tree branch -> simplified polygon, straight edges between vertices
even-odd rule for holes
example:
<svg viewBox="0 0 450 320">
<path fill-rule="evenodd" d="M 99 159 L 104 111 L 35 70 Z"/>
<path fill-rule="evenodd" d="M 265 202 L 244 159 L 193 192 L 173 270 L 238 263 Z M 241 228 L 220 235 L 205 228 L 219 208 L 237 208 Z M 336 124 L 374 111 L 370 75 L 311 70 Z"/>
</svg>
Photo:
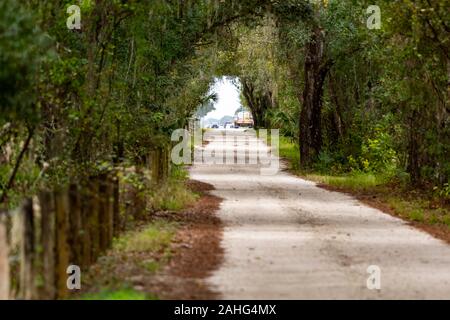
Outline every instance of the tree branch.
<svg viewBox="0 0 450 320">
<path fill-rule="evenodd" d="M 5 201 L 7 197 L 7 193 L 13 186 L 15 178 L 23 158 L 29 146 L 31 140 L 34 134 L 34 128 L 28 128 L 28 135 L 26 139 L 23 147 L 17 159 L 12 173 L 6 186 L 3 190 L 0 200 L 0 204 L 4 202 Z"/>
</svg>

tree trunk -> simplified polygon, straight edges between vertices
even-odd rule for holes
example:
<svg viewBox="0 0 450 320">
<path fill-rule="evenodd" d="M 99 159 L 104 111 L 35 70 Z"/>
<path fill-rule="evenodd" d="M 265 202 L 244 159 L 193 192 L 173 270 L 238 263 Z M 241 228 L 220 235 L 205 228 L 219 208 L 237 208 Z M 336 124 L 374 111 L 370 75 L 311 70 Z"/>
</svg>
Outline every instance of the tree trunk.
<svg viewBox="0 0 450 320">
<path fill-rule="evenodd" d="M 329 93 L 333 103 L 334 103 L 334 107 L 332 111 L 331 118 L 331 124 L 333 129 L 329 137 L 331 141 L 333 146 L 336 146 L 342 138 L 344 134 L 343 131 L 344 127 L 342 117 L 341 103 L 340 103 L 338 94 L 336 86 L 336 80 L 334 76 L 330 73 L 329 80 Z"/>
<path fill-rule="evenodd" d="M 409 132 L 408 155 L 408 162 L 407 171 L 410 175 L 411 182 L 415 185 L 420 184 L 420 175 L 419 152 L 419 139 L 416 128 L 418 127 L 415 119 L 417 119 L 417 113 L 414 109 L 412 116 L 409 120 L 410 120 Z"/>
<path fill-rule="evenodd" d="M 304 66 L 304 76 L 303 103 L 300 115 L 299 128 L 300 154 L 300 163 L 302 167 L 308 167 L 315 161 L 322 147 L 321 115 L 322 105 L 323 89 L 324 81 L 331 65 L 331 62 L 327 62 L 324 57 L 324 41 L 322 33 L 320 29 L 316 28 L 308 45 Z"/>
<path fill-rule="evenodd" d="M 266 113 L 273 106 L 272 92 L 268 91 L 262 94 L 256 93 L 253 85 L 250 81 L 246 79 L 242 79 L 243 89 L 243 94 L 246 100 L 248 106 L 252 114 L 255 129 L 262 128 L 268 128 L 269 124 L 267 121 Z"/>
</svg>

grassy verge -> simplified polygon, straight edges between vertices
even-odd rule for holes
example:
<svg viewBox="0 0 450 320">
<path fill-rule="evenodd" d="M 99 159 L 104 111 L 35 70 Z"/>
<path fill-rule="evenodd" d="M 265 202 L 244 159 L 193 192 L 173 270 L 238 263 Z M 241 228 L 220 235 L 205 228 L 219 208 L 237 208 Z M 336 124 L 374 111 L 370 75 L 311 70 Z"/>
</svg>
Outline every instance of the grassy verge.
<svg viewBox="0 0 450 320">
<path fill-rule="evenodd" d="M 194 204 L 200 196 L 187 188 L 187 172 L 181 168 L 174 168 L 170 178 L 156 189 L 148 191 L 146 195 L 148 204 L 148 218 L 142 221 L 137 221 L 129 226 L 129 230 L 114 240 L 112 248 L 83 276 L 82 291 L 76 299 L 101 300 L 153 300 L 158 299 L 157 289 L 153 287 L 152 282 L 160 271 L 168 264 L 172 256 L 172 244 L 181 226 L 179 222 L 175 222 L 172 216 L 176 212 Z"/>
<path fill-rule="evenodd" d="M 300 161 L 298 144 L 293 140 L 289 138 L 280 135 L 279 140 L 279 153 L 280 157 L 285 159 L 288 160 L 290 168 L 292 171 L 297 172 L 299 169 L 299 163 Z"/>
<path fill-rule="evenodd" d="M 160 252 L 168 247 L 176 230 L 177 224 L 163 220 L 158 220 L 147 225 L 141 230 L 137 232 L 130 232 L 116 239 L 112 248 L 121 252 L 137 252 L 141 251 L 152 252 Z"/>
<path fill-rule="evenodd" d="M 372 206 L 411 222 L 413 224 L 424 229 L 437 236 L 445 240 L 450 242 L 450 208 L 442 199 L 433 194 L 432 190 L 420 190 L 411 188 L 408 184 L 403 183 L 395 179 L 388 175 L 371 173 L 355 172 L 339 175 L 334 175 L 318 172 L 307 172 L 299 170 L 299 152 L 297 144 L 293 141 L 285 137 L 280 137 L 280 156 L 288 161 L 291 172 L 304 178 L 319 183 L 319 185 L 328 189 L 349 193 L 366 203 Z"/>
<path fill-rule="evenodd" d="M 153 211 L 169 210 L 170 211 L 178 211 L 191 205 L 198 199 L 199 195 L 193 192 L 185 186 L 188 178 L 188 174 L 186 170 L 181 167 L 174 166 L 172 169 L 171 175 L 168 180 L 161 185 L 159 185 L 157 189 L 149 191 L 148 201 L 151 205 Z"/>
<path fill-rule="evenodd" d="M 106 288 L 97 293 L 86 294 L 81 297 L 81 300 L 157 300 L 156 298 L 130 288 L 123 287 L 125 288 L 111 291 Z"/>
<path fill-rule="evenodd" d="M 81 295 L 78 299 L 87 300 L 154 300 L 158 299 L 158 295 L 143 287 L 133 284 L 133 279 L 137 277 L 144 279 L 149 279 L 153 276 L 169 262 L 171 257 L 171 252 L 170 247 L 178 228 L 178 224 L 164 219 L 159 219 L 140 227 L 136 230 L 130 231 L 115 239 L 112 249 L 91 268 L 83 282 L 88 284 L 87 292 Z"/>
</svg>

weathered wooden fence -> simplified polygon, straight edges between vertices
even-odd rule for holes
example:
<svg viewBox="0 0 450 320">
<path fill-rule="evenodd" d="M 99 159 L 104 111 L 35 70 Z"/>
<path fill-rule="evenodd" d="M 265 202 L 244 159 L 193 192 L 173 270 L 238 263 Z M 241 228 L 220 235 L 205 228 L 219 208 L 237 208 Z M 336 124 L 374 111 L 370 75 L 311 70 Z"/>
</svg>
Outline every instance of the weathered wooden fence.
<svg viewBox="0 0 450 320">
<path fill-rule="evenodd" d="M 69 265 L 77 265 L 83 270 L 96 261 L 99 256 L 112 245 L 113 238 L 123 231 L 128 220 L 140 219 L 146 208 L 145 200 L 129 185 L 119 187 L 119 180 L 116 174 L 106 174 L 90 179 L 85 183 L 72 184 L 65 188 L 40 192 L 37 196 L 25 200 L 20 208 L 11 212 L 0 212 L 0 299 L 64 299 L 71 293 L 67 287 L 67 269 Z M 152 180 L 159 183 L 169 174 L 169 149 L 161 149 L 150 154 L 146 164 L 152 172 Z"/>
<path fill-rule="evenodd" d="M 26 199 L 21 207 L 14 211 L 1 213 L 0 224 L 0 299 L 45 299 L 66 298 L 69 292 L 67 285 L 67 269 L 69 265 L 77 265 L 84 269 L 94 262 L 100 254 L 111 246 L 114 234 L 118 234 L 123 226 L 124 216 L 119 213 L 118 179 L 113 176 L 105 175 L 90 179 L 87 185 L 71 185 L 61 190 L 43 191 L 31 199 Z"/>
<path fill-rule="evenodd" d="M 0 212 L 0 299 L 57 299 L 66 298 L 70 292 L 67 286 L 67 268 L 71 265 L 77 265 L 83 270 L 96 261 L 99 256 L 112 245 L 113 238 L 124 230 L 128 221 L 140 219 L 146 209 L 146 201 L 132 185 L 119 185 L 117 174 L 110 173 L 94 177 L 83 183 L 72 184 L 65 188 L 40 192 L 37 196 L 25 200 L 21 207 L 11 212 Z M 168 176 L 170 168 L 169 155 L 169 147 L 157 149 L 150 153 L 143 164 L 151 171 L 151 180 L 156 183 L 160 183 Z"/>
</svg>

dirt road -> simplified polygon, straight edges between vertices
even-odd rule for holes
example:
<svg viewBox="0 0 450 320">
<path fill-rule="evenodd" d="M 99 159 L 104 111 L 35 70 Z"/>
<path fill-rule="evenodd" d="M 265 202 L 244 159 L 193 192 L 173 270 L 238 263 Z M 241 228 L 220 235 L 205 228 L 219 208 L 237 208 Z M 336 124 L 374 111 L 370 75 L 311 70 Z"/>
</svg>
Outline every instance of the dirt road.
<svg viewBox="0 0 450 320">
<path fill-rule="evenodd" d="M 324 190 L 309 182 L 282 171 L 272 176 L 260 175 L 260 165 L 238 164 L 227 165 L 219 164 L 196 164 L 191 171 L 191 178 L 212 184 L 217 189 L 212 193 L 224 199 L 218 214 L 226 225 L 222 242 L 225 251 L 224 264 L 206 281 L 226 299 L 370 299 L 374 298 L 450 299 L 450 246 L 417 229 L 411 227 L 401 220 L 369 207 L 347 195 Z M 242 150 L 249 147 L 250 153 L 256 152 L 255 147 L 248 144 L 247 133 L 235 130 L 229 130 L 237 142 L 226 147 Z M 379 266 L 380 274 L 378 279 L 375 267 L 370 283 L 376 285 L 379 278 L 380 290 L 367 288 L 367 280 L 372 275 L 367 272 L 368 266 Z M 210 142 L 204 149 L 208 151 L 221 148 L 221 142 Z"/>
</svg>

